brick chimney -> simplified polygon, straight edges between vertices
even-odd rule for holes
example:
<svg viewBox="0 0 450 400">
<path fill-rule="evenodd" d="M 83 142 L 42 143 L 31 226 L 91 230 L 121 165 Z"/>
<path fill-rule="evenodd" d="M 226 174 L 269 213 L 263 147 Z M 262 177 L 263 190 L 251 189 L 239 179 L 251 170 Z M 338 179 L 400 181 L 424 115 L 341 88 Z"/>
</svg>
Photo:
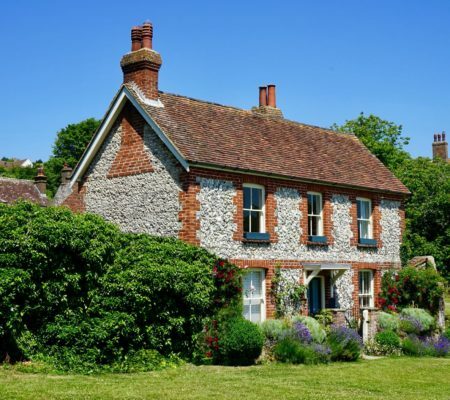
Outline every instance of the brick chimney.
<svg viewBox="0 0 450 400">
<path fill-rule="evenodd" d="M 153 29 L 151 22 L 146 22 L 141 26 L 131 28 L 131 52 L 123 56 L 121 62 L 121 66 L 124 76 L 124 83 L 129 83 L 134 82 L 148 99 L 158 100 L 158 73 L 162 63 L 161 55 L 152 49 Z"/>
<path fill-rule="evenodd" d="M 253 107 L 252 111 L 258 114 L 278 118 L 283 118 L 283 115 L 280 109 L 276 107 L 276 89 L 275 85 L 271 84 L 272 85 L 262 86 L 259 89 L 259 107 Z"/>
<path fill-rule="evenodd" d="M 41 194 L 46 194 L 47 178 L 44 173 L 44 169 L 41 165 L 37 170 L 37 174 L 34 179 L 35 185 Z"/>
<path fill-rule="evenodd" d="M 433 154 L 433 158 L 440 158 L 444 160 L 444 161 L 448 161 L 448 144 L 446 140 L 446 133 L 442 131 L 442 134 L 435 134 L 434 137 L 434 141 L 432 145 Z"/>
</svg>

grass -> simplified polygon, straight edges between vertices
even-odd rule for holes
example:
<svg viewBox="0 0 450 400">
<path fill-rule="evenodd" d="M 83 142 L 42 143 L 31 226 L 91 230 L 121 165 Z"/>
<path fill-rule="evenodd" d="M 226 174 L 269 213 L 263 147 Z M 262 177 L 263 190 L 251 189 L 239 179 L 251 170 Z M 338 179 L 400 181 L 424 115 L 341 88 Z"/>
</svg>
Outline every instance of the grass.
<svg viewBox="0 0 450 400">
<path fill-rule="evenodd" d="M 178 368 L 149 373 L 129 374 L 105 374 L 92 376 L 39 374 L 19 372 L 17 367 L 0 369 L 0 399 L 7 399 L 162 399 L 166 400 L 177 399 L 284 399 L 382 399 L 390 398 L 401 399 L 450 399 L 450 358 L 403 358 L 389 358 L 351 363 L 334 363 L 329 365 L 309 366 L 269 365 L 242 368 L 186 365 Z"/>
</svg>

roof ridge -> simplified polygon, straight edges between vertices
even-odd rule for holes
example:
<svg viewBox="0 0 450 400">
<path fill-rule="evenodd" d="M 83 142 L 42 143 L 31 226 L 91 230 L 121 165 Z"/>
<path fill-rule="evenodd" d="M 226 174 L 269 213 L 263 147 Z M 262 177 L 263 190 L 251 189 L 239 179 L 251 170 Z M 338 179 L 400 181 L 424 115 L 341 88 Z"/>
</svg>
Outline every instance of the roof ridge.
<svg viewBox="0 0 450 400">
<path fill-rule="evenodd" d="M 354 133 L 350 132 L 343 132 L 334 130 L 331 128 L 327 128 L 316 125 L 304 123 L 299 121 L 292 120 L 287 118 L 272 118 L 269 116 L 263 114 L 259 114 L 253 111 L 237 107 L 206 100 L 195 98 L 188 96 L 183 95 L 169 92 L 165 92 L 160 90 L 159 93 L 171 96 L 185 99 L 205 104 L 210 105 L 221 107 L 233 110 L 242 112 L 250 115 L 275 121 L 288 123 L 296 125 L 318 129 L 331 133 L 345 136 L 356 137 Z"/>
<path fill-rule="evenodd" d="M 9 181 L 22 183 L 26 182 L 34 185 L 34 181 L 32 180 L 26 179 L 12 178 L 8 177 L 0 176 L 0 180 L 5 180 Z"/>
</svg>

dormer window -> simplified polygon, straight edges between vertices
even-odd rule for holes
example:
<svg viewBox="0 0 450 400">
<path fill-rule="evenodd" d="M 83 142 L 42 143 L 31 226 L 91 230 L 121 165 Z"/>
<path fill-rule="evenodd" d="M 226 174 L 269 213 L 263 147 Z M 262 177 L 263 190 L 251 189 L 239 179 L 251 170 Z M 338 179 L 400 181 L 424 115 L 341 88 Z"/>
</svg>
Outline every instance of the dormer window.
<svg viewBox="0 0 450 400">
<path fill-rule="evenodd" d="M 308 203 L 308 237 L 310 241 L 315 241 L 319 242 L 326 241 L 326 239 L 323 235 L 323 214 L 322 197 L 321 193 L 309 192 L 307 193 Z"/>
<path fill-rule="evenodd" d="M 265 191 L 263 186 L 254 184 L 243 184 L 243 222 L 244 240 L 251 241 L 267 242 L 270 240 L 270 236 L 265 229 Z"/>
</svg>

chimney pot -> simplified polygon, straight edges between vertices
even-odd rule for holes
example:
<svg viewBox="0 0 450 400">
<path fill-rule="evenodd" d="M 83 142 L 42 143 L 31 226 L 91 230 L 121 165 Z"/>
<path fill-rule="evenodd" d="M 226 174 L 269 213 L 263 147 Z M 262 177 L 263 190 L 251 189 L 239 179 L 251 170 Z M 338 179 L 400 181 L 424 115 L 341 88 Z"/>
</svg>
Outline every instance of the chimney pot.
<svg viewBox="0 0 450 400">
<path fill-rule="evenodd" d="M 142 27 L 142 48 L 152 49 L 152 45 L 153 29 L 151 22 L 145 21 Z"/>
<path fill-rule="evenodd" d="M 267 106 L 267 88 L 266 86 L 263 86 L 259 87 L 259 106 Z"/>
<path fill-rule="evenodd" d="M 275 108 L 276 108 L 276 98 L 275 89 L 275 85 L 271 84 L 272 85 L 268 85 L 268 106 Z"/>
<path fill-rule="evenodd" d="M 446 134 L 444 130 L 442 133 L 442 141 L 445 142 L 446 140 Z"/>
<path fill-rule="evenodd" d="M 138 26 L 136 26 L 131 29 L 131 38 L 132 44 L 131 51 L 136 51 L 140 49 L 141 49 L 142 43 L 142 28 Z"/>
<path fill-rule="evenodd" d="M 437 134 L 434 134 L 434 142 L 437 142 Z"/>
<path fill-rule="evenodd" d="M 438 136 L 438 142 L 441 142 L 441 134 L 436 135 Z"/>
</svg>

